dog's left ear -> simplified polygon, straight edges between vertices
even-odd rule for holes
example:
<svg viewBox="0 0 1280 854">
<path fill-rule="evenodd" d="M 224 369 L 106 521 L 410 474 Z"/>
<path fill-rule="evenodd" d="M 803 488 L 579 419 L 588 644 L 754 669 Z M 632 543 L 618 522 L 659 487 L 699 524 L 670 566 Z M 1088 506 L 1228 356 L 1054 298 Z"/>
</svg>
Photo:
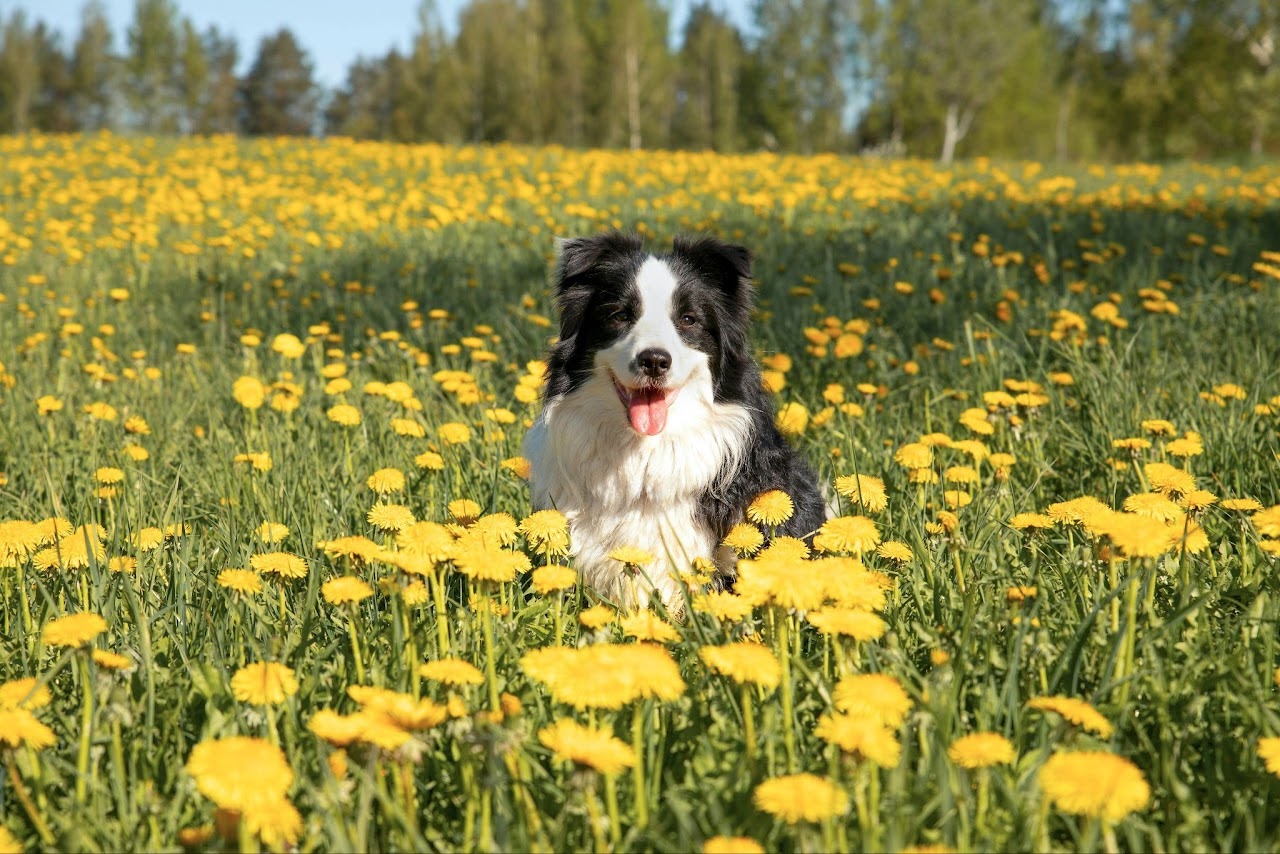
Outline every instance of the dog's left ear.
<svg viewBox="0 0 1280 854">
<path fill-rule="evenodd" d="M 733 307 L 745 313 L 749 312 L 752 292 L 751 254 L 745 247 L 727 243 L 710 236 L 695 238 L 676 236 L 673 245 L 673 255 L 688 265 L 702 277 L 718 286 Z"/>
</svg>

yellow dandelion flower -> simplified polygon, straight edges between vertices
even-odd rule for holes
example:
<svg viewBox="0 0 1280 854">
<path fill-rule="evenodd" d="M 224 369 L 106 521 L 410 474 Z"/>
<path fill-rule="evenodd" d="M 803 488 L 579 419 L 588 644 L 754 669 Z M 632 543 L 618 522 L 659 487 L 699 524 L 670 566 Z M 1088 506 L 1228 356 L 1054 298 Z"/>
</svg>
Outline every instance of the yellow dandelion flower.
<svg viewBox="0 0 1280 854">
<path fill-rule="evenodd" d="M 1111 753 L 1096 751 L 1058 753 L 1051 757 L 1039 771 L 1038 780 L 1045 795 L 1054 806 L 1066 813 L 1102 819 L 1109 823 L 1118 822 L 1132 812 L 1146 808 L 1150 799 L 1150 789 L 1141 771 L 1129 760 Z"/>
<path fill-rule="evenodd" d="M 376 471 L 367 478 L 366 483 L 367 487 L 378 494 L 386 494 L 404 491 L 405 485 L 405 477 L 403 472 L 396 468 L 384 468 Z"/>
<path fill-rule="evenodd" d="M 533 650 L 521 657 L 520 666 L 527 676 L 546 685 L 555 700 L 580 710 L 591 708 L 616 710 L 634 701 L 651 697 L 668 702 L 682 696 L 686 688 L 677 664 L 664 647 L 647 643 L 625 645 L 597 644 L 581 648 L 550 647 Z"/>
<path fill-rule="evenodd" d="M 293 554 L 281 552 L 274 552 L 250 556 L 250 566 L 261 574 L 273 574 L 285 578 L 302 578 L 307 575 L 308 567 L 305 560 Z"/>
<path fill-rule="evenodd" d="M 455 422 L 449 422 L 441 425 L 437 430 L 437 435 L 444 444 L 454 446 L 468 443 L 472 437 L 472 432 L 467 425 Z"/>
<path fill-rule="evenodd" d="M 1266 768 L 1272 775 L 1280 776 L 1280 738 L 1273 737 L 1259 739 L 1257 751 L 1258 755 L 1264 762 Z"/>
<path fill-rule="evenodd" d="M 467 524 L 473 521 L 481 515 L 482 509 L 478 503 L 469 499 L 457 499 L 450 502 L 447 506 L 450 515 L 463 524 Z"/>
<path fill-rule="evenodd" d="M 885 768 L 891 768 L 897 766 L 900 756 L 900 745 L 893 730 L 876 718 L 837 713 L 821 716 L 815 729 L 815 736 L 858 758 L 865 759 Z"/>
<path fill-rule="evenodd" d="M 725 622 L 740 622 L 752 613 L 753 607 L 750 602 L 735 594 L 727 591 L 718 591 L 699 595 L 693 598 L 692 606 L 694 611 L 707 614 L 718 620 Z"/>
<path fill-rule="evenodd" d="M 108 651 L 95 649 L 91 655 L 96 665 L 104 669 L 111 670 L 124 670 L 133 667 L 133 661 L 129 658 L 123 655 Z"/>
<path fill-rule="evenodd" d="M 519 529 L 536 553 L 548 555 L 563 555 L 568 553 L 570 546 L 568 522 L 566 517 L 558 510 L 543 510 L 534 512 L 521 521 Z"/>
<path fill-rule="evenodd" d="M 456 686 L 479 685 L 484 683 L 485 678 L 482 672 L 472 664 L 463 660 L 455 658 L 447 658 L 433 661 L 420 665 L 418 672 L 422 678 L 448 685 Z"/>
<path fill-rule="evenodd" d="M 680 635 L 676 628 L 650 611 L 644 610 L 619 618 L 619 623 L 624 635 L 642 641 L 653 641 L 661 643 L 674 643 L 680 641 Z"/>
<path fill-rule="evenodd" d="M 622 546 L 614 549 L 608 553 L 608 557 L 625 565 L 642 567 L 652 564 L 655 558 L 651 553 L 640 548 L 629 546 Z"/>
<path fill-rule="evenodd" d="M 1018 757 L 1011 742 L 1002 735 L 992 732 L 979 732 L 964 736 L 952 742 L 948 749 L 948 756 L 954 764 L 967 769 L 973 769 L 989 767 L 999 764 L 1013 764 Z"/>
<path fill-rule="evenodd" d="M 891 729 L 897 729 L 905 719 L 913 704 L 908 694 L 897 679 L 886 674 L 873 673 L 847 676 L 838 682 L 833 692 L 833 702 L 837 710 L 855 717 L 869 717 L 881 721 Z"/>
<path fill-rule="evenodd" d="M 369 584 L 361 579 L 349 575 L 328 580 L 321 586 L 321 592 L 324 599 L 331 604 L 338 605 L 357 603 L 373 595 L 373 589 Z"/>
<path fill-rule="evenodd" d="M 836 479 L 835 486 L 837 493 L 854 503 L 859 504 L 868 512 L 877 513 L 887 508 L 888 500 L 885 485 L 882 479 L 864 475 L 848 475 Z"/>
<path fill-rule="evenodd" d="M 199 791 L 223 809 L 241 811 L 251 804 L 284 797 L 294 781 L 294 773 L 280 748 L 262 739 L 238 736 L 228 738 L 202 741 L 193 748 L 185 768 L 194 779 Z"/>
<path fill-rule="evenodd" d="M 702 854 L 765 854 L 765 849 L 755 840 L 749 837 L 737 837 L 718 836 L 705 840 L 702 849 Z"/>
<path fill-rule="evenodd" d="M 789 824 L 796 824 L 802 821 L 819 822 L 845 814 L 850 806 L 846 792 L 826 778 L 804 773 L 770 779 L 758 785 L 753 792 L 753 801 L 759 809 Z"/>
<path fill-rule="evenodd" d="M 55 744 L 57 740 L 52 730 L 36 718 L 28 708 L 6 708 L 0 707 L 0 745 L 7 745 L 12 748 L 25 746 L 38 751 Z"/>
<path fill-rule="evenodd" d="M 636 764 L 636 756 L 633 748 L 605 731 L 582 725 L 570 719 L 560 719 L 549 726 L 541 729 L 538 734 L 539 741 L 553 752 L 557 759 L 585 766 L 605 775 L 615 775 Z"/>
<path fill-rule="evenodd" d="M 414 462 L 417 467 L 424 470 L 433 471 L 438 471 L 443 470 L 445 466 L 445 462 L 443 458 L 440 454 L 433 452 L 424 452 L 414 457 Z"/>
<path fill-rule="evenodd" d="M 781 665 L 772 650 L 760 644 L 748 642 L 739 642 L 721 646 L 704 646 L 699 649 L 699 656 L 711 671 L 729 678 L 738 683 L 753 684 L 772 689 L 778 685 L 781 677 Z"/>
<path fill-rule="evenodd" d="M 327 410 L 326 415 L 329 420 L 341 426 L 351 427 L 358 426 L 362 419 L 360 411 L 354 406 L 349 404 L 337 404 Z"/>
<path fill-rule="evenodd" d="M 1105 739 L 1110 738 L 1113 732 L 1113 725 L 1086 701 L 1066 696 L 1056 695 L 1035 698 L 1028 702 L 1028 708 L 1044 712 L 1053 712 L 1067 721 L 1087 731 L 1092 732 Z"/>
<path fill-rule="evenodd" d="M 1280 538 L 1280 504 L 1254 512 L 1250 517 L 1254 527 L 1260 536 L 1271 538 Z"/>
<path fill-rule="evenodd" d="M 738 523 L 731 528 L 722 541 L 722 545 L 731 549 L 739 555 L 744 556 L 753 554 L 760 549 L 764 542 L 764 535 L 755 525 L 748 523 Z"/>
<path fill-rule="evenodd" d="M 853 554 L 860 554 L 874 550 L 879 543 L 881 538 L 879 530 L 874 521 L 864 516 L 844 517 L 829 518 L 822 526 L 813 541 L 814 547 L 820 551 Z"/>
<path fill-rule="evenodd" d="M 617 615 L 612 609 L 605 605 L 599 604 L 583 610 L 579 613 L 579 620 L 584 627 L 593 630 L 598 630 L 613 622 Z"/>
<path fill-rule="evenodd" d="M 241 568 L 228 568 L 219 573 L 217 581 L 220 586 L 238 593 L 253 595 L 261 592 L 263 588 L 261 576 L 256 572 Z"/>
<path fill-rule="evenodd" d="M 278 705 L 297 692 L 299 686 L 294 671 L 289 667 L 273 662 L 256 662 L 248 665 L 238 670 L 231 679 L 231 690 L 237 700 L 255 705 Z"/>
<path fill-rule="evenodd" d="M 766 491 L 754 498 L 748 506 L 746 513 L 748 519 L 759 524 L 771 527 L 775 527 L 784 523 L 790 519 L 794 512 L 794 505 L 790 496 L 780 490 L 775 489 Z"/>
<path fill-rule="evenodd" d="M 933 450 L 929 445 L 917 442 L 904 445 L 897 450 L 894 456 L 894 461 L 906 469 L 918 469 L 929 468 L 933 462 Z"/>
<path fill-rule="evenodd" d="M 861 642 L 876 640 L 884 635 L 888 627 L 884 620 L 875 614 L 861 609 L 849 608 L 833 608 L 829 607 L 807 614 L 807 621 L 824 634 L 839 635 L 849 637 Z"/>
<path fill-rule="evenodd" d="M 406 506 L 399 504 L 377 502 L 369 511 L 366 517 L 369 524 L 383 531 L 400 531 L 415 523 L 414 513 Z"/>
<path fill-rule="evenodd" d="M 255 534 L 262 542 L 270 544 L 280 542 L 287 538 L 290 534 L 289 528 L 283 524 L 269 521 L 265 521 L 259 527 L 255 529 Z"/>
<path fill-rule="evenodd" d="M 888 541 L 881 544 L 876 550 L 876 554 L 881 557 L 895 562 L 901 564 L 913 560 L 914 554 L 910 546 L 904 543 L 896 541 Z"/>
<path fill-rule="evenodd" d="M 41 637 L 44 644 L 51 647 L 84 647 L 108 629 L 108 624 L 102 616 L 92 612 L 81 612 L 50 621 L 43 627 Z"/>
<path fill-rule="evenodd" d="M 1163 462 L 1152 462 L 1144 465 L 1143 470 L 1148 482 L 1155 491 L 1165 493 L 1185 494 L 1196 489 L 1195 478 L 1191 473 Z"/>
<path fill-rule="evenodd" d="M 0 710 L 22 708 L 32 710 L 47 706 L 53 697 L 47 685 L 42 685 L 36 677 L 24 677 L 0 684 Z"/>
</svg>

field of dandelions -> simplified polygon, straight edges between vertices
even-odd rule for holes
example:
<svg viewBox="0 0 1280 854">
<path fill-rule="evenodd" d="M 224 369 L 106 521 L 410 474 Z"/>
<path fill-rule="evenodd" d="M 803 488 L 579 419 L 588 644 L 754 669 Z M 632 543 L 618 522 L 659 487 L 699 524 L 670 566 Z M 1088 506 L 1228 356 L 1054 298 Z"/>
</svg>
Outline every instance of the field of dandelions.
<svg viewBox="0 0 1280 854">
<path fill-rule="evenodd" d="M 1280 458 L 1280 167 L 1057 167 L 978 161 L 944 170 L 923 162 L 311 142 L 39 137 L 0 140 L 0 850 L 1083 850 L 1275 849 L 1280 846 Z M 733 592 L 710 589 L 704 566 L 687 567 L 688 614 L 620 613 L 578 586 L 563 518 L 531 512 L 519 442 L 535 411 L 555 310 L 547 287 L 555 237 L 636 228 L 660 243 L 678 231 L 715 233 L 755 251 L 759 298 L 754 338 L 783 431 L 805 452 L 841 506 L 812 545 L 767 536 L 790 511 L 785 494 L 760 496 L 727 541 L 743 557 Z M 638 579 L 651 557 L 638 542 L 616 557 Z"/>
</svg>

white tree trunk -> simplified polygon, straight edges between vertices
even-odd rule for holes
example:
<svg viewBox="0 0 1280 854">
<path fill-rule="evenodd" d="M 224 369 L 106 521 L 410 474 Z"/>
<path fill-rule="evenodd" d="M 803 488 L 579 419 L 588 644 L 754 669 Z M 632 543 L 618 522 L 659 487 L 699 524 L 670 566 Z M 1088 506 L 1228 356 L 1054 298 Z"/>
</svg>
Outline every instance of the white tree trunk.
<svg viewBox="0 0 1280 854">
<path fill-rule="evenodd" d="M 975 109 L 971 107 L 962 109 L 958 103 L 952 102 L 948 104 L 944 126 L 944 138 L 940 161 L 944 165 L 949 165 L 953 162 L 956 146 L 967 134 L 975 114 Z"/>
<path fill-rule="evenodd" d="M 625 66 L 627 97 L 627 105 L 629 136 L 629 145 L 632 150 L 641 149 L 640 104 L 639 59 L 638 52 L 633 39 L 629 39 L 625 51 Z"/>
</svg>

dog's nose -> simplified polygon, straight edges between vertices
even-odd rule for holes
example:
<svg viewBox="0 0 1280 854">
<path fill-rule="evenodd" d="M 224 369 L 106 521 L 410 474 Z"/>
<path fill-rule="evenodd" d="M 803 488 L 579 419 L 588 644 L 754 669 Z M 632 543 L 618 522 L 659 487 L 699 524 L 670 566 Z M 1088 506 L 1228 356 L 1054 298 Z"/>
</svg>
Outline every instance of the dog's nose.
<svg viewBox="0 0 1280 854">
<path fill-rule="evenodd" d="M 671 354 L 665 350 L 657 348 L 649 348 L 640 352 L 636 358 L 640 371 L 651 378 L 657 379 L 665 375 L 671 366 Z"/>
</svg>

